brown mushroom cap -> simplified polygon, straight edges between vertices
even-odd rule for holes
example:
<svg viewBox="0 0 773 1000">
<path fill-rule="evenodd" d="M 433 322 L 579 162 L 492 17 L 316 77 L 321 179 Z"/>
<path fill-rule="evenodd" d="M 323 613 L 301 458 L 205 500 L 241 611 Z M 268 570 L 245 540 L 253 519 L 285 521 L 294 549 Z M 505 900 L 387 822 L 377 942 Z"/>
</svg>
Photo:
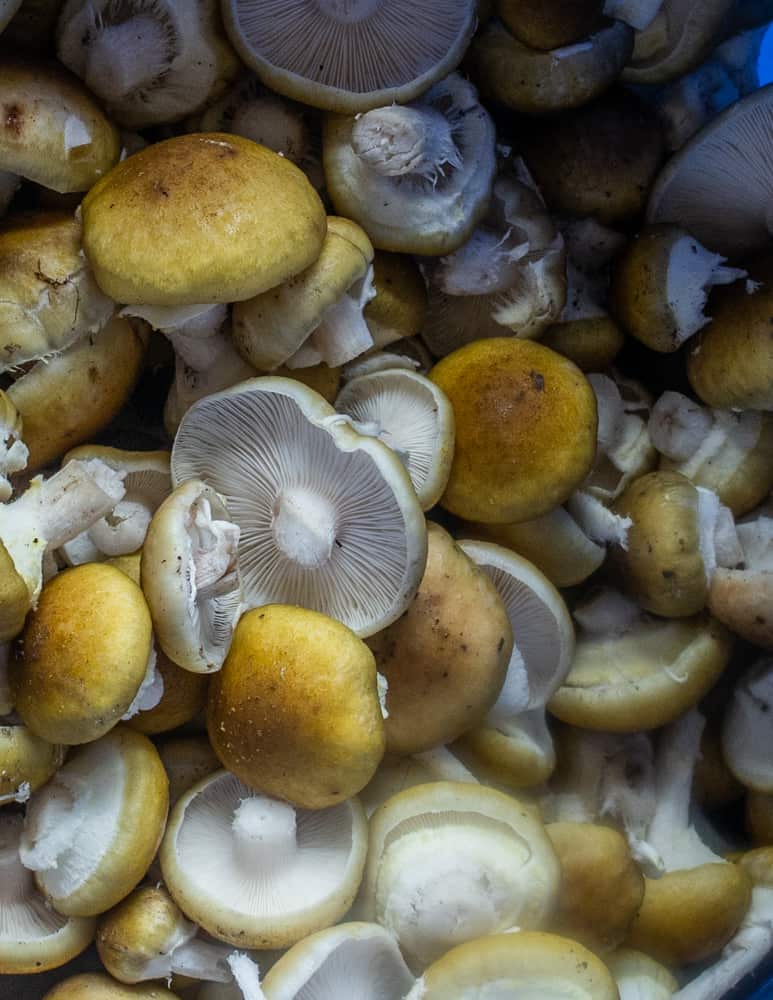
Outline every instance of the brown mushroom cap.
<svg viewBox="0 0 773 1000">
<path fill-rule="evenodd" d="M 207 725 L 212 746 L 225 767 L 251 787 L 304 808 L 317 809 L 333 805 L 355 795 L 370 779 L 384 753 L 384 731 L 377 689 L 375 660 L 365 644 L 344 625 L 318 612 L 284 605 L 267 605 L 248 612 L 239 620 L 224 667 L 211 678 Z"/>
<path fill-rule="evenodd" d="M 125 160 L 91 190 L 83 202 L 84 247 L 100 287 L 118 302 L 133 304 L 169 306 L 248 299 L 278 284 L 309 266 L 320 252 L 327 224 L 321 200 L 300 169 L 283 157 L 242 137 L 220 133 L 183 135 L 153 144 Z"/>
<path fill-rule="evenodd" d="M 611 365 L 624 344 L 625 338 L 618 325 L 610 317 L 601 316 L 593 318 L 579 319 L 557 323 L 551 326 L 540 339 L 542 344 L 571 359 L 583 372 L 603 371 Z"/>
<path fill-rule="evenodd" d="M 428 562 L 417 594 L 407 611 L 394 623 L 367 641 L 375 656 L 378 670 L 387 680 L 385 732 L 390 753 L 420 753 L 451 741 L 481 721 L 494 703 L 504 682 L 514 640 L 506 611 L 492 581 L 462 551 L 447 532 L 434 523 L 428 523 Z"/>
<path fill-rule="evenodd" d="M 441 504 L 457 516 L 488 523 L 516 522 L 536 518 L 566 500 L 588 474 L 595 457 L 597 421 L 595 396 L 588 382 L 572 362 L 537 343 L 511 338 L 492 338 L 471 343 L 447 356 L 432 369 L 429 376 L 447 394 L 453 406 L 456 424 L 456 446 L 450 477 Z"/>
<path fill-rule="evenodd" d="M 495 7 L 496 13 L 515 37 L 531 48 L 542 50 L 554 49 L 580 42 L 594 31 L 599 25 L 604 5 L 603 0 L 497 0 Z"/>
<path fill-rule="evenodd" d="M 151 619 L 141 589 L 117 568 L 93 563 L 63 571 L 43 587 L 37 607 L 30 615 L 24 635 L 22 651 L 12 670 L 16 693 L 16 710 L 34 733 L 54 743 L 79 744 L 97 739 L 117 724 L 133 700 L 144 677 L 151 651 Z"/>
</svg>

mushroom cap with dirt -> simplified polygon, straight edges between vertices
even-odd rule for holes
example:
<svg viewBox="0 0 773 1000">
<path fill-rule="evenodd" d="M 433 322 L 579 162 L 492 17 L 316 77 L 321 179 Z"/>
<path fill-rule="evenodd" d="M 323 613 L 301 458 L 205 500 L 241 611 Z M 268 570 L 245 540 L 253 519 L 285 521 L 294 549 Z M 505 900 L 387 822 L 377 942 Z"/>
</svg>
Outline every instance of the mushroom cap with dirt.
<svg viewBox="0 0 773 1000">
<path fill-rule="evenodd" d="M 166 886 L 185 915 L 215 937 L 241 948 L 285 948 L 342 918 L 352 904 L 362 876 L 367 844 L 367 823 L 361 805 L 354 798 L 320 810 L 297 809 L 283 801 L 253 792 L 231 773 L 221 770 L 199 782 L 179 800 L 171 815 L 159 855 Z"/>
<path fill-rule="evenodd" d="M 486 523 L 503 523 L 529 520 L 545 514 L 567 499 L 588 474 L 595 458 L 597 419 L 595 395 L 585 377 L 573 363 L 538 343 L 512 338 L 492 338 L 467 344 L 440 361 L 430 372 L 430 378 L 446 393 L 454 410 L 456 429 L 455 453 L 448 484 L 440 504 L 459 517 Z"/>
<path fill-rule="evenodd" d="M 323 139 L 323 161 L 328 191 L 338 214 L 356 221 L 366 232 L 377 249 L 398 252 L 435 255 L 449 253 L 463 244 L 485 213 L 496 168 L 494 125 L 471 83 L 454 72 L 408 105 L 380 107 L 352 117 L 329 116 L 325 123 Z"/>
<path fill-rule="evenodd" d="M 28 59 L 11 58 L 6 54 L 0 74 L 0 101 L 4 109 L 4 127 L 0 141 L 0 170 L 13 173 L 60 193 L 86 191 L 118 162 L 120 151 L 119 131 L 107 119 L 90 94 L 76 78 L 53 62 L 38 66 Z"/>
<path fill-rule="evenodd" d="M 380 674 L 387 680 L 385 732 L 389 751 L 405 754 L 425 751 L 449 742 L 482 721 L 500 694 L 512 650 L 513 634 L 505 608 L 492 581 L 469 559 L 444 529 L 429 522 L 427 566 L 417 594 L 407 611 L 394 623 L 368 640 Z"/>
<path fill-rule="evenodd" d="M 339 113 L 355 113 L 396 102 L 402 104 L 412 100 L 456 67 L 466 50 L 476 25 L 476 0 L 408 0 L 357 0 L 353 4 L 319 3 L 301 8 L 292 0 L 279 0 L 268 7 L 259 0 L 225 0 L 222 6 L 226 29 L 243 60 L 272 90 L 303 103 Z"/>
<path fill-rule="evenodd" d="M 325 808 L 353 796 L 369 781 L 383 755 L 385 738 L 374 657 L 365 644 L 340 622 L 314 611 L 291 606 L 269 605 L 249 611 L 239 620 L 226 662 L 210 683 L 207 722 L 211 744 L 224 765 L 250 787 L 307 809 Z"/>
<path fill-rule="evenodd" d="M 82 205 L 84 249 L 101 288 L 116 301 L 129 304 L 169 306 L 232 302 L 253 297 L 308 267 L 320 253 L 327 223 L 321 200 L 301 170 L 285 158 L 242 137 L 221 133 L 198 133 L 156 142 L 123 161 L 89 191 Z"/>
<path fill-rule="evenodd" d="M 35 794 L 28 805 L 21 845 L 21 863 L 34 872 L 38 886 L 58 912 L 76 916 L 91 916 L 103 913 L 129 894 L 146 874 L 161 841 L 168 813 L 168 781 L 156 749 L 147 737 L 120 725 L 99 740 L 79 749 L 42 789 Z"/>
</svg>

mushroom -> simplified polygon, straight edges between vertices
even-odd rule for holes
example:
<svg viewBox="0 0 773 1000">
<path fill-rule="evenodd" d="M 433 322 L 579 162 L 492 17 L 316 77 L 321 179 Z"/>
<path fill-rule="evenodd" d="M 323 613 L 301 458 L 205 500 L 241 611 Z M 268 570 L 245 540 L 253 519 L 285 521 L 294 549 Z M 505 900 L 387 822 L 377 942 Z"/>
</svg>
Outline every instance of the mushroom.
<svg viewBox="0 0 773 1000">
<path fill-rule="evenodd" d="M 7 502 L 11 497 L 13 489 L 10 479 L 15 473 L 20 472 L 26 467 L 29 451 L 22 439 L 23 429 L 23 422 L 16 408 L 5 391 L 0 390 L 0 502 Z"/>
<path fill-rule="evenodd" d="M 0 805 L 12 802 L 24 802 L 54 774 L 64 761 L 65 748 L 37 737 L 24 725 L 11 718 L 3 720 L 0 726 Z"/>
<path fill-rule="evenodd" d="M 767 142 L 773 117 L 773 86 L 769 85 L 733 104 L 695 135 L 664 167 L 650 193 L 647 209 L 647 220 L 651 223 L 673 223 L 684 228 L 710 250 L 731 257 L 766 248 L 770 241 L 772 226 L 770 208 L 771 165 L 767 153 Z"/>
<path fill-rule="evenodd" d="M 389 798 L 396 793 L 413 786 L 435 781 L 448 781 L 478 783 L 478 779 L 447 747 L 441 746 L 421 753 L 403 756 L 386 753 L 371 780 L 358 795 L 368 817 Z"/>
<path fill-rule="evenodd" d="M 303 173 L 289 161 L 247 139 L 221 132 L 181 136 L 151 145 L 123 161 L 89 191 L 82 205 L 84 249 L 101 289 L 118 302 L 148 306 L 180 306 L 245 300 L 278 284 L 312 264 L 320 252 L 326 228 L 323 204 Z M 120 237 L 128 230 L 136 234 L 130 242 Z M 199 206 L 196 213 L 189 212 L 191 203 Z"/>
<path fill-rule="evenodd" d="M 747 276 L 747 271 L 725 266 L 725 258 L 707 250 L 679 226 L 663 224 L 645 228 L 629 246 L 617 264 L 610 291 L 610 305 L 613 313 L 626 331 L 652 349 L 664 353 L 674 352 L 687 340 L 712 321 L 704 312 L 710 291 L 716 285 L 730 284 Z"/>
<path fill-rule="evenodd" d="M 353 798 L 322 810 L 297 809 L 287 803 L 254 793 L 228 771 L 219 771 L 194 786 L 174 807 L 161 848 L 161 864 L 167 888 L 185 915 L 220 940 L 242 948 L 275 948 L 288 946 L 342 918 L 351 905 L 362 876 L 367 841 L 366 820 L 360 804 Z"/>
<path fill-rule="evenodd" d="M 339 619 L 360 635 L 371 635 L 394 620 L 406 609 L 416 591 L 426 562 L 426 529 L 420 507 L 408 475 L 398 457 L 378 440 L 355 433 L 347 416 L 337 414 L 319 395 L 296 381 L 275 377 L 254 379 L 198 401 L 183 417 L 172 452 L 173 479 L 176 484 L 198 477 L 219 493 L 240 530 L 239 561 L 246 607 L 271 603 L 300 604 Z"/>
<path fill-rule="evenodd" d="M 524 136 L 521 146 L 524 158 L 551 211 L 580 218 L 591 217 L 606 226 L 635 220 L 644 210 L 647 193 L 656 176 L 665 152 L 661 127 L 654 113 L 633 94 L 621 89 L 585 107 L 535 122 Z"/>
<path fill-rule="evenodd" d="M 322 362 L 333 368 L 351 360 L 373 347 L 374 343 L 363 314 L 364 308 L 376 293 L 373 284 L 373 248 L 364 230 L 347 219 L 331 216 L 327 219 L 327 233 L 319 256 L 311 266 L 277 287 L 235 305 L 233 312 L 233 337 L 236 348 L 244 359 L 256 369 L 270 371 L 285 363 L 290 369 L 303 368 Z"/>
<path fill-rule="evenodd" d="M 672 1000 L 672 996 L 678 988 L 678 981 L 667 968 L 645 954 L 629 948 L 619 948 L 605 958 L 605 962 L 616 981 L 621 1000 Z"/>
<path fill-rule="evenodd" d="M 150 690 L 140 691 L 124 717 L 130 727 L 147 735 L 157 735 L 183 726 L 199 717 L 205 708 L 208 690 L 208 681 L 206 675 L 197 674 L 181 668 L 160 651 L 155 650 L 154 676 L 150 682 Z"/>
<path fill-rule="evenodd" d="M 758 792 L 773 793 L 773 771 L 771 767 L 771 748 L 773 744 L 773 731 L 768 717 L 773 697 L 773 663 L 767 658 L 756 663 L 741 676 L 734 685 L 730 700 L 725 711 L 722 728 L 722 751 L 727 765 L 735 776 L 744 786 Z"/>
<path fill-rule="evenodd" d="M 102 329 L 113 314 L 113 303 L 98 287 L 80 248 L 81 225 L 77 218 L 60 213 L 18 215 L 6 222 L 0 236 L 0 368 L 4 371 L 60 352 L 77 341 Z"/>
<path fill-rule="evenodd" d="M 552 931 L 578 941 L 597 954 L 610 952 L 622 943 L 642 902 L 644 891 L 644 879 L 631 854 L 628 843 L 622 834 L 608 827 L 590 823 L 558 822 L 548 824 L 546 829 L 561 864 L 561 889 L 555 914 L 549 924 Z"/>
<path fill-rule="evenodd" d="M 476 89 L 458 74 L 453 73 L 408 105 L 382 106 L 354 117 L 328 116 L 323 136 L 323 161 L 328 191 L 338 214 L 354 219 L 366 232 L 377 249 L 400 252 L 435 255 L 451 253 L 468 239 L 477 223 L 485 214 L 495 171 L 495 135 L 493 121 L 478 100 Z"/>
<path fill-rule="evenodd" d="M 449 481 L 440 503 L 448 510 L 462 518 L 490 523 L 505 523 L 532 519 L 547 513 L 567 498 L 589 472 L 595 456 L 597 414 L 594 393 L 582 373 L 568 360 L 535 342 L 512 338 L 493 338 L 472 342 L 442 359 L 431 371 L 429 376 L 447 395 L 454 410 L 456 425 L 455 451 Z"/>
<path fill-rule="evenodd" d="M 699 64 L 716 41 L 732 4 L 732 0 L 712 0 L 696 5 L 689 0 L 663 0 L 660 10 L 645 28 L 636 35 L 633 54 L 621 77 L 626 83 L 641 84 L 658 84 L 679 77 Z"/>
<path fill-rule="evenodd" d="M 642 615 L 637 607 L 613 592 L 605 592 L 574 613 L 584 627 L 578 638 L 572 666 L 562 686 L 548 702 L 548 710 L 562 721 L 603 732 L 633 732 L 665 725 L 696 704 L 717 680 L 730 658 L 732 639 L 724 627 L 705 613 L 691 618 L 657 619 Z"/>
<path fill-rule="evenodd" d="M 29 615 L 17 660 L 12 667 L 17 712 L 33 733 L 51 742 L 72 745 L 94 741 L 114 727 L 131 706 L 147 673 L 151 653 L 151 619 L 140 588 L 118 569 L 93 562 L 62 572 L 44 586 L 36 608 Z"/>
<path fill-rule="evenodd" d="M 181 7 L 167 0 L 118 6 L 108 0 L 68 0 L 60 12 L 57 30 L 57 53 L 60 60 L 81 78 L 106 108 L 112 120 L 126 128 L 135 129 L 178 120 L 196 111 L 213 98 L 218 97 L 239 71 L 239 61 L 221 31 L 217 0 L 195 0 Z"/>
<path fill-rule="evenodd" d="M 472 340 L 488 336 L 502 336 L 509 330 L 521 337 L 535 339 L 560 315 L 566 301 L 565 260 L 563 242 L 523 162 L 517 161 L 514 177 L 503 173 L 495 179 L 488 213 L 465 244 L 447 256 L 422 261 L 421 267 L 428 286 L 429 310 L 421 335 L 435 356 L 442 357 Z"/>
<path fill-rule="evenodd" d="M 481 937 L 453 948 L 425 970 L 405 1000 L 444 1000 L 452 995 L 457 1000 L 470 1000 L 500 990 L 506 996 L 575 997 L 579 1000 L 617 1000 L 617 990 L 613 979 L 602 961 L 580 944 L 558 935 L 525 931 Z"/>
<path fill-rule="evenodd" d="M 633 50 L 633 30 L 621 21 L 604 21 L 590 34 L 578 43 L 543 51 L 528 46 L 514 37 L 500 21 L 494 19 L 485 26 L 472 43 L 466 59 L 471 75 L 484 96 L 520 113 L 538 115 L 581 106 L 607 90 L 621 73 Z"/>
<path fill-rule="evenodd" d="M 743 555 L 743 561 L 734 568 L 717 567 L 709 590 L 708 603 L 710 608 L 720 621 L 749 641 L 766 648 L 773 648 L 773 636 L 771 616 L 771 587 L 773 583 L 773 519 L 765 508 L 758 514 L 753 514 L 737 525 L 736 531 Z"/>
<path fill-rule="evenodd" d="M 99 740 L 77 751 L 28 804 L 20 850 L 22 865 L 34 872 L 40 890 L 58 912 L 72 916 L 91 916 L 103 913 L 124 898 L 137 885 L 149 867 L 163 834 L 168 808 L 168 781 L 156 750 L 148 738 L 120 725 Z"/>
<path fill-rule="evenodd" d="M 23 827 L 22 815 L 4 813 L 0 818 L 0 878 L 3 888 L 0 904 L 0 974 L 11 975 L 42 972 L 62 966 L 87 948 L 94 936 L 95 920 L 85 917 L 64 916 L 47 905 L 45 900 L 35 887 L 32 873 L 23 866 L 19 856 Z"/>
<path fill-rule="evenodd" d="M 391 448 L 405 465 L 422 508 L 427 511 L 436 504 L 444 492 L 450 472 L 454 445 L 454 415 L 450 402 L 441 389 L 424 376 L 405 369 L 396 368 L 360 376 L 349 380 L 336 398 L 335 407 L 338 412 L 348 414 L 363 433 L 372 434 Z"/>
<path fill-rule="evenodd" d="M 241 608 L 242 592 L 237 562 L 239 528 L 232 522 L 221 496 L 199 480 L 191 479 L 176 488 L 158 508 L 150 522 L 141 558 L 141 583 L 151 614 L 157 640 L 166 656 L 183 669 L 199 673 L 207 673 L 220 669 L 225 658 Z"/>
<path fill-rule="evenodd" d="M 769 319 L 773 305 L 773 274 L 765 270 L 762 281 L 731 286 L 717 293 L 712 304 L 713 320 L 691 344 L 687 357 L 687 372 L 691 387 L 704 403 L 718 409 L 773 410 L 773 352 L 770 345 Z"/>
<path fill-rule="evenodd" d="M 375 661 L 365 644 L 342 624 L 317 612 L 292 606 L 268 605 L 249 612 L 239 620 L 226 662 L 211 682 L 207 712 L 207 726 L 212 747 L 224 765 L 250 787 L 308 810 L 329 807 L 355 794 L 370 780 L 384 752 L 385 740 Z"/>
<path fill-rule="evenodd" d="M 685 475 L 693 484 L 714 491 L 723 505 L 728 506 L 736 517 L 747 514 L 767 497 L 773 488 L 773 417 L 769 413 L 750 410 L 715 410 L 704 407 L 679 392 L 666 391 L 658 399 L 652 409 L 648 424 L 650 438 L 661 455 L 660 468 Z M 737 535 L 743 549 L 743 542 L 743 531 Z"/>
<path fill-rule="evenodd" d="M 358 905 L 365 920 L 376 920 L 395 935 L 408 963 L 423 968 L 455 945 L 517 925 L 525 930 L 542 927 L 550 919 L 558 898 L 560 866 L 543 825 L 533 812 L 510 796 L 481 785 L 446 781 L 414 786 L 391 797 L 371 816 L 367 864 Z"/>
<path fill-rule="evenodd" d="M 685 477 L 676 472 L 658 471 L 645 474 L 632 482 L 615 502 L 614 512 L 632 520 L 626 539 L 614 548 L 613 555 L 623 586 L 645 610 L 669 618 L 693 615 L 705 608 L 711 582 L 717 566 L 732 567 L 740 562 L 742 553 L 731 513 L 711 490 L 695 486 Z"/>
<path fill-rule="evenodd" d="M 352 5 L 321 4 L 299 10 L 294 0 L 280 0 L 268 8 L 258 0 L 228 0 L 222 5 L 225 26 L 241 58 L 272 90 L 311 106 L 345 114 L 412 100 L 458 65 L 475 28 L 477 4 L 472 0 L 447 0 L 440 16 L 434 0 L 358 0 Z"/>
<path fill-rule="evenodd" d="M 272 966 L 262 983 L 266 1000 L 297 1000 L 301 997 L 316 1000 L 348 994 L 362 1000 L 401 1000 L 413 984 L 414 978 L 402 957 L 393 936 L 378 924 L 359 922 L 348 922 L 312 934 L 296 944 Z"/>
<path fill-rule="evenodd" d="M 600 26 L 604 4 L 603 0 L 581 0 L 574 2 L 563 0 L 549 0 L 542 2 L 535 0 L 497 0 L 495 7 L 496 14 L 515 37 L 532 49 L 547 51 L 579 43 Z"/>
<path fill-rule="evenodd" d="M 373 282 L 376 294 L 365 306 L 364 315 L 375 348 L 383 348 L 398 341 L 416 337 L 421 331 L 427 316 L 427 295 L 422 276 L 416 264 L 410 256 L 376 251 L 373 262 Z"/>
<path fill-rule="evenodd" d="M 74 446 L 92 437 L 108 425 L 127 401 L 140 376 L 147 339 L 126 320 L 114 316 L 98 334 L 84 338 L 56 356 L 38 361 L 7 388 L 6 394 L 23 421 L 25 443 L 29 452 L 27 470 L 33 473 L 49 464 Z"/>
<path fill-rule="evenodd" d="M 61 981 L 46 993 L 43 1000 L 180 1000 L 177 994 L 155 983 L 136 986 L 128 986 L 114 980 L 109 976 L 102 973 L 93 972 L 74 975 Z"/>
<path fill-rule="evenodd" d="M 72 449 L 63 456 L 63 466 L 75 460 L 83 462 L 98 460 L 121 475 L 125 493 L 109 514 L 104 516 L 75 538 L 64 543 L 60 551 L 69 565 L 78 565 L 85 562 L 103 561 L 108 558 L 131 554 L 142 547 L 154 511 L 171 490 L 170 455 L 165 451 L 131 451 L 96 445 L 85 445 Z"/>
<path fill-rule="evenodd" d="M 14 59 L 6 54 L 0 74 L 0 101 L 4 110 L 4 126 L 0 140 L 0 170 L 18 175 L 61 193 L 86 191 L 119 160 L 120 144 L 118 133 L 80 82 L 54 63 L 37 65 L 28 59 Z"/>
<path fill-rule="evenodd" d="M 475 772 L 482 765 L 484 770 L 497 775 L 504 784 L 517 788 L 540 784 L 548 778 L 555 761 L 552 741 L 545 717 L 545 704 L 563 682 L 570 668 L 574 652 L 574 630 L 569 613 L 558 591 L 536 567 L 506 548 L 486 542 L 463 540 L 457 544 L 492 580 L 504 603 L 513 633 L 514 642 L 504 684 L 496 701 L 480 725 L 467 732 L 453 747 Z"/>
<path fill-rule="evenodd" d="M 403 754 L 423 752 L 451 741 L 481 722 L 498 698 L 505 678 L 513 646 L 513 635 L 507 612 L 494 584 L 440 526 L 429 522 L 427 566 L 417 594 L 407 611 L 394 623 L 368 640 L 379 671 L 387 679 L 385 732 L 388 751 Z"/>
</svg>

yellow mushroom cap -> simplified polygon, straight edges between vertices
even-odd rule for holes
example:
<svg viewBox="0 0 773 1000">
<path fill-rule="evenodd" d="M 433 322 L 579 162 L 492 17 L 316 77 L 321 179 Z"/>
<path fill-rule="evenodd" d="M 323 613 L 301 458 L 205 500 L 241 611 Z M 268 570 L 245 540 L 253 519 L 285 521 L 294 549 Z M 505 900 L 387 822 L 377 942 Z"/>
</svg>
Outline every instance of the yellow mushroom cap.
<svg viewBox="0 0 773 1000">
<path fill-rule="evenodd" d="M 421 331 L 427 310 L 427 292 L 417 265 L 410 256 L 382 251 L 377 251 L 374 258 L 374 284 L 377 296 L 365 306 L 364 315 L 376 347 L 383 347 L 400 339 L 417 335 Z"/>
<path fill-rule="evenodd" d="M 172 306 L 247 299 L 277 285 L 309 266 L 320 253 L 327 225 L 321 200 L 300 169 L 283 157 L 240 136 L 217 133 L 185 135 L 154 144 L 123 161 L 89 192 L 83 203 L 84 247 L 100 287 L 115 300 L 129 304 Z"/>
<path fill-rule="evenodd" d="M 383 755 L 385 742 L 374 657 L 363 641 L 340 622 L 314 611 L 285 605 L 269 605 L 250 611 L 239 620 L 224 667 L 211 679 L 208 709 L 208 728 L 211 744 L 224 765 L 249 786 L 307 809 L 324 808 L 356 794 L 370 779 Z"/>
<path fill-rule="evenodd" d="M 13 668 L 17 711 L 33 733 L 54 743 L 79 744 L 97 739 L 117 724 L 133 700 L 145 675 L 151 651 L 151 618 L 140 588 L 116 567 L 93 563 L 62 572 L 43 587 L 37 608 L 31 614 L 24 634 L 22 653 Z"/>
<path fill-rule="evenodd" d="M 46 993 L 43 1000 L 179 1000 L 178 995 L 155 983 L 140 984 L 132 986 L 117 982 L 107 975 L 100 973 L 84 973 L 63 980 Z"/>
<path fill-rule="evenodd" d="M 6 54 L 0 74 L 0 102 L 3 108 L 4 127 L 0 136 L 0 169 L 14 173 L 61 193 L 86 191 L 118 161 L 120 150 L 119 133 L 106 118 L 84 86 L 73 76 L 54 64 L 36 65 L 27 60 L 12 60 Z"/>
<path fill-rule="evenodd" d="M 7 725 L 0 725 L 0 804 L 6 801 L 20 801 L 41 786 L 53 775 L 64 759 L 64 747 L 41 739 L 30 732 L 26 726 L 12 723 Z"/>
<path fill-rule="evenodd" d="M 568 498 L 589 472 L 595 457 L 597 420 L 595 395 L 586 378 L 572 362 L 538 343 L 512 338 L 494 338 L 473 342 L 447 356 L 430 371 L 430 378 L 448 395 L 454 411 L 456 428 L 455 453 L 448 484 L 441 502 L 449 511 L 467 519 L 491 523 L 525 521 L 546 513 Z"/>
</svg>

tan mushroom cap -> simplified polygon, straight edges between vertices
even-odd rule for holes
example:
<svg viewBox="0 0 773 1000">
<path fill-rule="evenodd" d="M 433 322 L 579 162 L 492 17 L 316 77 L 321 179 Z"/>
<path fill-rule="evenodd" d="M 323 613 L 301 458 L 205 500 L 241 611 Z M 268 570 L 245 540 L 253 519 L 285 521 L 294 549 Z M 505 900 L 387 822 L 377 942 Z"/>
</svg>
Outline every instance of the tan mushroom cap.
<svg viewBox="0 0 773 1000">
<path fill-rule="evenodd" d="M 495 7 L 496 14 L 504 23 L 512 34 L 529 47 L 540 50 L 550 50 L 580 42 L 598 28 L 604 5 L 603 0 L 497 0 Z"/>
<path fill-rule="evenodd" d="M 428 560 L 417 595 L 407 610 L 394 624 L 367 640 L 375 656 L 377 668 L 387 681 L 385 733 L 390 753 L 418 753 L 452 741 L 483 720 L 501 690 L 512 650 L 513 636 L 506 610 L 491 579 L 466 556 L 444 529 L 430 522 L 428 526 Z"/>
<path fill-rule="evenodd" d="M 127 725 L 134 730 L 150 735 L 155 735 L 173 730 L 191 721 L 205 708 L 208 689 L 208 680 L 206 675 L 197 674 L 179 667 L 161 651 L 157 651 L 156 668 L 163 682 L 163 693 L 158 703 L 150 709 L 142 710 L 127 720 Z"/>
<path fill-rule="evenodd" d="M 702 960 L 720 951 L 734 935 L 749 907 L 751 896 L 751 879 L 740 866 L 725 862 L 703 864 L 695 868 L 671 871 L 656 879 L 645 878 L 645 891 L 641 907 L 632 924 L 625 945 L 641 951 L 667 966 L 677 966 Z"/>
<path fill-rule="evenodd" d="M 416 336 L 421 331 L 427 311 L 427 292 L 418 266 L 409 255 L 377 251 L 374 258 L 374 284 L 377 294 L 365 307 L 364 316 L 376 348 L 382 348 L 401 339 Z"/>
<path fill-rule="evenodd" d="M 561 863 L 562 880 L 557 909 L 549 927 L 555 932 L 577 940 L 595 952 L 607 952 L 621 943 L 641 904 L 644 894 L 644 879 L 632 857 L 627 841 L 621 833 L 608 827 L 588 823 L 556 822 L 545 827 Z"/>
<path fill-rule="evenodd" d="M 538 343 L 511 338 L 495 338 L 473 342 L 447 356 L 432 369 L 429 376 L 450 398 L 456 421 L 455 453 L 448 485 L 440 504 L 458 516 L 487 523 L 503 523 L 529 520 L 545 514 L 568 498 L 589 472 L 595 457 L 597 420 L 595 395 L 586 379 L 573 363 Z"/>
<path fill-rule="evenodd" d="M 611 317 L 600 316 L 593 318 L 579 319 L 557 323 L 551 326 L 540 339 L 543 344 L 573 361 L 584 372 L 602 371 L 610 366 L 624 345 L 625 339 L 623 332 Z"/>
<path fill-rule="evenodd" d="M 0 801 L 14 801 L 18 793 L 34 792 L 52 776 L 64 760 L 64 747 L 44 740 L 36 736 L 24 725 L 10 724 L 0 726 Z"/>
<path fill-rule="evenodd" d="M 123 161 L 89 192 L 83 203 L 84 247 L 100 287 L 115 300 L 129 304 L 169 306 L 245 300 L 277 285 L 311 265 L 321 250 L 326 228 L 324 209 L 319 197 L 302 172 L 285 158 L 242 137 L 220 133 L 185 135 L 154 144 Z"/>
<path fill-rule="evenodd" d="M 115 726 L 129 707 L 145 675 L 151 649 L 151 618 L 140 588 L 115 567 L 91 563 L 62 572 L 44 586 L 36 609 L 30 615 L 24 635 L 22 653 L 13 668 L 17 712 L 34 733 L 54 743 L 77 744 L 94 741 Z"/>
<path fill-rule="evenodd" d="M 409 994 L 407 1000 L 470 1000 L 486 994 L 517 997 L 571 997 L 577 1000 L 617 1000 L 618 992 L 613 979 L 603 962 L 579 943 L 554 934 L 522 931 L 482 937 L 457 946 L 426 969 L 416 989 Z"/>
<path fill-rule="evenodd" d="M 554 716 L 573 725 L 604 732 L 631 732 L 658 727 L 671 721 L 696 704 L 718 679 L 730 658 L 732 638 L 729 632 L 713 618 L 705 614 L 690 618 L 644 622 L 621 635 L 579 636 L 573 664 L 564 684 L 551 699 L 548 706 Z"/>
<path fill-rule="evenodd" d="M 158 743 L 158 751 L 169 780 L 170 810 L 174 806 L 181 796 L 202 779 L 220 769 L 221 765 L 206 736 L 201 737 L 169 738 Z"/>
<path fill-rule="evenodd" d="M 269 605 L 250 611 L 239 620 L 224 667 L 211 679 L 207 721 L 210 741 L 222 763 L 250 787 L 307 809 L 320 809 L 350 798 L 369 781 L 384 753 L 385 740 L 374 659 L 364 642 L 340 622 L 314 611 L 283 605 Z"/>
<path fill-rule="evenodd" d="M 46 993 L 43 1000 L 180 1000 L 177 994 L 155 983 L 144 983 L 131 986 L 121 983 L 102 973 L 83 973 L 63 980 Z"/>
<path fill-rule="evenodd" d="M 0 367 L 5 369 L 61 351 L 82 336 L 96 332 L 104 326 L 113 311 L 113 303 L 100 291 L 80 250 L 81 225 L 78 219 L 63 213 L 47 213 L 36 215 L 18 215 L 7 221 L 0 232 Z"/>
<path fill-rule="evenodd" d="M 27 61 L 16 61 L 5 56 L 0 74 L 0 101 L 3 107 L 4 128 L 0 137 L 0 170 L 12 172 L 61 193 L 86 191 L 118 161 L 120 150 L 119 134 L 102 112 L 89 93 L 76 78 L 55 64 L 35 65 Z"/>
<path fill-rule="evenodd" d="M 75 445 L 92 437 L 107 426 L 128 399 L 140 375 L 146 340 L 127 320 L 114 317 L 100 333 L 76 343 L 61 354 L 47 361 L 40 361 L 8 388 L 7 394 L 21 415 L 24 423 L 24 441 L 29 449 L 28 471 L 35 472 L 59 457 Z"/>
<path fill-rule="evenodd" d="M 484 96 L 520 113 L 541 114 L 580 106 L 592 100 L 608 88 L 620 74 L 633 49 L 633 30 L 621 21 L 606 21 L 581 43 L 545 52 L 530 48 L 512 35 L 501 23 L 493 20 L 479 33 L 468 51 L 467 64 L 473 78 Z"/>
<path fill-rule="evenodd" d="M 323 321 L 325 311 L 339 302 L 356 282 L 364 278 L 373 260 L 374 250 L 365 232 L 355 222 L 336 216 L 328 216 L 327 232 L 319 255 L 311 266 L 275 287 L 253 298 L 235 304 L 233 311 L 233 341 L 242 358 L 257 369 L 269 371 L 286 362 L 295 354 Z"/>
<path fill-rule="evenodd" d="M 16 637 L 23 630 L 26 617 L 32 606 L 32 596 L 23 576 L 19 573 L 12 557 L 2 542 L 0 542 L 0 642 L 7 642 Z"/>
</svg>

